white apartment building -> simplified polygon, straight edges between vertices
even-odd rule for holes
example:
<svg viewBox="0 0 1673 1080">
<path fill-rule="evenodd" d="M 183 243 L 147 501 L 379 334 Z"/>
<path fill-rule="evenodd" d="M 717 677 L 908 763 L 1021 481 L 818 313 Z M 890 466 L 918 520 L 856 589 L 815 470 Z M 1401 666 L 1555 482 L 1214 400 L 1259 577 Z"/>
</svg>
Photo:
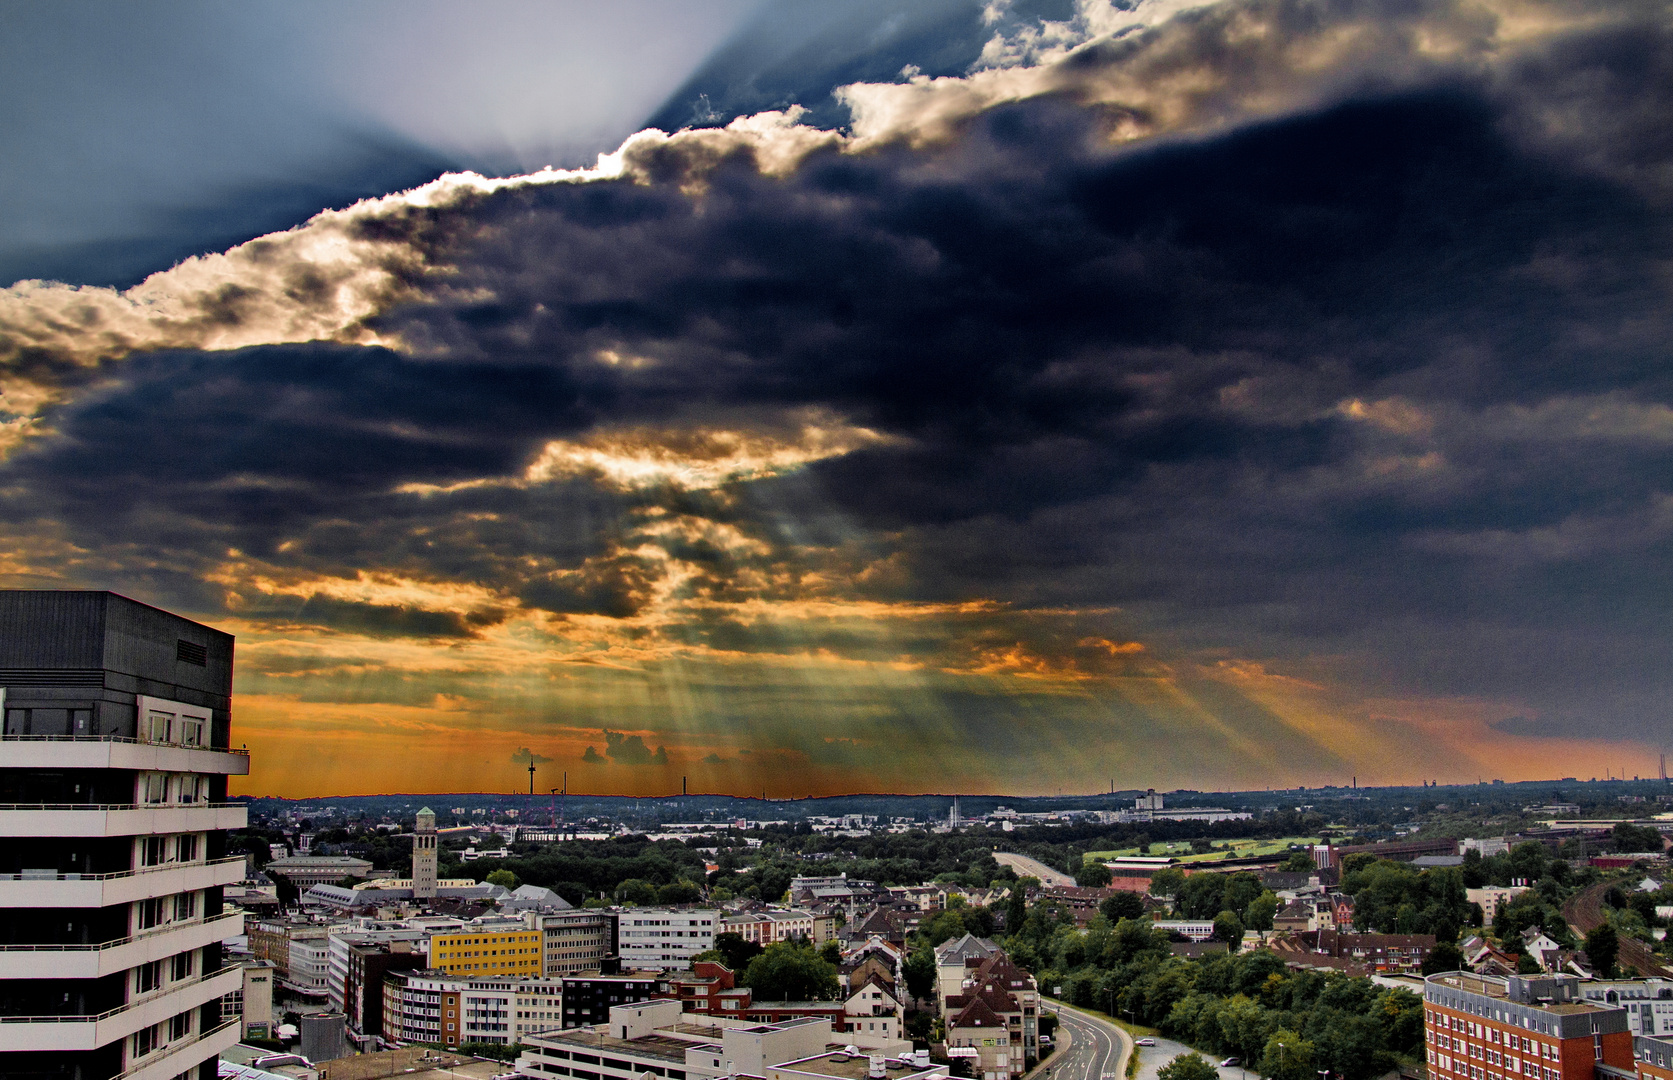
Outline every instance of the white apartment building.
<svg viewBox="0 0 1673 1080">
<path fill-rule="evenodd" d="M 222 998 L 243 988 L 243 970 L 222 964 L 221 941 L 243 933 L 243 913 L 222 910 L 222 889 L 244 877 L 244 859 L 226 856 L 225 832 L 247 825 L 247 809 L 227 800 L 228 777 L 248 774 L 248 755 L 229 749 L 232 636 L 108 592 L 3 591 L 0 599 L 0 942 L 0 1076 L 144 1080 L 214 1080 L 218 1053 L 239 1040 L 239 1022 L 222 1016 Z"/>
<path fill-rule="evenodd" d="M 718 911 L 710 909 L 630 908 L 621 910 L 618 917 L 617 947 L 624 968 L 647 970 L 689 969 L 692 956 L 712 948 L 720 919 Z"/>
<path fill-rule="evenodd" d="M 329 960 L 330 938 L 326 932 L 315 935 L 294 937 L 289 941 L 288 962 L 288 975 L 282 982 L 285 987 L 306 996 L 324 998 L 329 997 Z"/>
<path fill-rule="evenodd" d="M 522 980 L 517 983 L 513 1017 L 514 1042 L 524 1043 L 529 1035 L 563 1029 L 562 1010 L 562 978 L 545 979 Z"/>
<path fill-rule="evenodd" d="M 1629 1030 L 1634 1036 L 1653 1037 L 1673 1036 L 1673 980 L 1657 978 L 1588 981 L 1579 984 L 1579 996 L 1592 1005 L 1617 1006 L 1627 1011 Z"/>
</svg>

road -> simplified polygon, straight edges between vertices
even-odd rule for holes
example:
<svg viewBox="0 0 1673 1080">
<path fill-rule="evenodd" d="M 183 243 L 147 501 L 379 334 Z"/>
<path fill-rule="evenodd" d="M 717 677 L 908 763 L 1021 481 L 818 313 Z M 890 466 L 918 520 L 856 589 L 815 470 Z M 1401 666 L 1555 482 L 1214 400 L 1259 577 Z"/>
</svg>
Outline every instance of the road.
<svg viewBox="0 0 1673 1080">
<path fill-rule="evenodd" d="M 1192 1047 L 1156 1035 L 1154 1047 L 1137 1047 L 1139 1061 L 1134 1080 L 1157 1080 L 1158 1070 L 1178 1056 L 1194 1052 Z M 1259 1074 L 1252 1074 L 1235 1066 L 1217 1069 L 1222 1080 L 1253 1080 Z M 1204 1054 L 1215 1065 L 1219 1060 Z"/>
<path fill-rule="evenodd" d="M 1106 1021 L 1057 1005 L 1060 1023 L 1069 1028 L 1072 1043 L 1060 1060 L 1051 1059 L 1051 1069 L 1041 1080 L 1123 1080 L 1122 1041 L 1132 1038 Z M 1159 1070 L 1178 1056 L 1196 1051 L 1184 1044 L 1158 1036 L 1153 1036 L 1155 1045 L 1146 1047 L 1134 1046 L 1133 1051 L 1139 1058 L 1134 1080 L 1157 1080 Z M 1217 1068 L 1222 1080 L 1257 1080 L 1258 1075 L 1236 1066 Z"/>
<path fill-rule="evenodd" d="M 1032 876 L 1038 878 L 1043 885 L 1058 886 L 1072 886 L 1076 883 L 1071 876 L 1059 870 L 1055 870 L 1032 858 L 1014 853 L 997 852 L 993 855 L 996 861 L 1015 870 L 1019 876 Z"/>
<path fill-rule="evenodd" d="M 1067 1028 L 1070 1035 L 1070 1046 L 1048 1060 L 1049 1064 L 1041 1080 L 1121 1080 L 1125 1046 L 1129 1036 L 1114 1026 L 1066 1007 L 1058 1006 L 1060 1026 Z"/>
</svg>

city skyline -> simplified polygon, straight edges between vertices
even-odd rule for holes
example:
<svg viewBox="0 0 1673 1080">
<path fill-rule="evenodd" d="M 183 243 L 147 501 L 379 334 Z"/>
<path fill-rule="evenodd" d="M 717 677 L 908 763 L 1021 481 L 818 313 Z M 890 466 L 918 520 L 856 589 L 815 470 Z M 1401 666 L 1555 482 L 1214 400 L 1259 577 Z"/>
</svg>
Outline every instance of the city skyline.
<svg viewBox="0 0 1673 1080">
<path fill-rule="evenodd" d="M 101 18 L 97 4 L 26 7 L 0 68 L 19 113 L 0 190 L 20 212 L 1 231 L 0 423 L 0 586 L 110 589 L 237 635 L 232 737 L 259 765 L 232 792 L 288 796 L 513 789 L 530 764 L 584 792 L 1002 792 L 1440 781 L 1653 772 L 1670 745 L 1673 385 L 1667 378 L 1673 153 L 1667 144 L 1673 26 L 1661 6 L 1530 0 L 1243 0 L 914 5 L 852 1 L 806 17 L 790 4 L 489 5 L 466 26 L 442 4 L 371 5 L 338 22 L 310 3 L 219 11 L 178 3 Z"/>
</svg>

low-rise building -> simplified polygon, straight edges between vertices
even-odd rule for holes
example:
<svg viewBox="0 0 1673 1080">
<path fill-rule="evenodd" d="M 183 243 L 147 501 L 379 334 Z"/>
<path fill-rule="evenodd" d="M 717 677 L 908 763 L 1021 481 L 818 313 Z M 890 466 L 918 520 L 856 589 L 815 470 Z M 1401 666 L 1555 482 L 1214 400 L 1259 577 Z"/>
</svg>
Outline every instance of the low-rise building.
<svg viewBox="0 0 1673 1080">
<path fill-rule="evenodd" d="M 345 878 L 366 879 L 372 875 L 373 864 L 369 861 L 348 856 L 329 856 L 297 855 L 270 861 L 263 869 L 270 875 L 284 877 L 300 891 L 305 891 L 315 885 L 333 884 Z"/>
<path fill-rule="evenodd" d="M 720 921 L 719 932 L 737 933 L 745 941 L 763 946 L 798 939 L 812 940 L 814 930 L 814 917 L 812 912 L 798 909 L 763 908 L 725 916 Z"/>
<path fill-rule="evenodd" d="M 678 1000 L 662 1000 L 612 1008 L 607 1023 L 590 1028 L 530 1036 L 526 1052 L 517 1061 L 518 1072 L 527 1077 L 577 1077 L 581 1080 L 641 1080 L 647 1075 L 675 1080 L 710 1080 L 727 1075 L 747 1075 L 772 1080 L 862 1080 L 869 1075 L 894 1080 L 941 1080 L 947 1072 L 910 1056 L 910 1043 L 896 1043 L 873 1055 L 848 1053 L 842 1043 L 834 1042 L 829 1022 L 821 1018 L 803 1018 L 780 1023 L 697 1019 L 682 1012 Z M 885 1055 L 895 1055 L 892 1066 Z"/>
</svg>

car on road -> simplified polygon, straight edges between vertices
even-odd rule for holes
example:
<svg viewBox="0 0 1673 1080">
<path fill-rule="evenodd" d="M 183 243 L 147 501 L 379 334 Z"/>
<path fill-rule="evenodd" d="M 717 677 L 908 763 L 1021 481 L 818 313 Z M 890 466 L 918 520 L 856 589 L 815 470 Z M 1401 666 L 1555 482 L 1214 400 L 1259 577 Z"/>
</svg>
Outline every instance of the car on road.
<svg viewBox="0 0 1673 1080">
<path fill-rule="evenodd" d="M 1152 1047 L 1156 1045 L 1156 1039 L 1149 1037 L 1143 1037 L 1135 1040 L 1135 1046 L 1141 1046 Z"/>
<path fill-rule="evenodd" d="M 1225 1068 L 1228 1067 L 1236 1067 L 1240 1065 L 1240 1060 L 1236 1057 L 1229 1057 L 1219 1062 L 1219 1067 Z"/>
</svg>

